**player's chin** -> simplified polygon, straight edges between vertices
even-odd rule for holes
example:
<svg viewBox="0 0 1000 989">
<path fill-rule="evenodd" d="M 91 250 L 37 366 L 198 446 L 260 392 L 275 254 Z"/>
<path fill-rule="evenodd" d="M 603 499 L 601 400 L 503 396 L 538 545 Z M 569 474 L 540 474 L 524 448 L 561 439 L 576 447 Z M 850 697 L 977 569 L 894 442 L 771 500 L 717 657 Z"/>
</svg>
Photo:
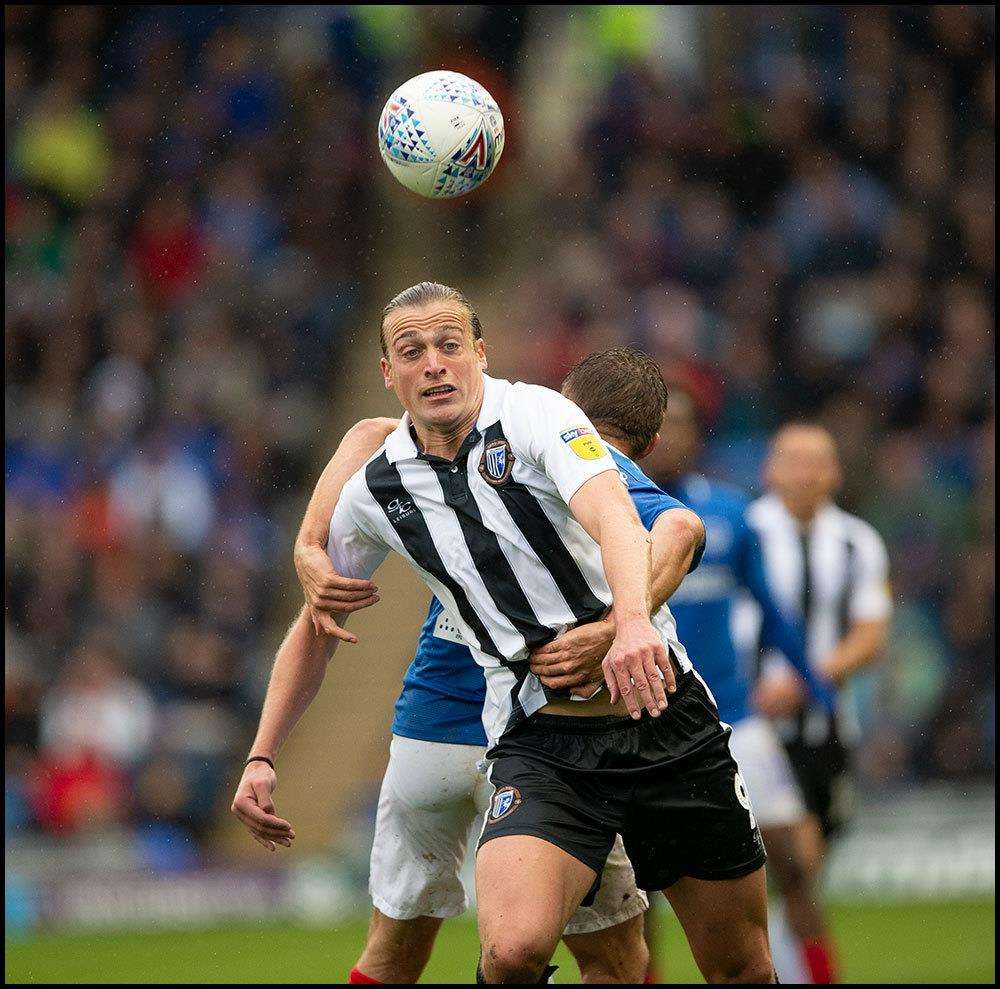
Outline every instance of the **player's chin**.
<svg viewBox="0 0 1000 989">
<path fill-rule="evenodd" d="M 455 392 L 440 398 L 429 399 L 424 397 L 422 404 L 425 419 L 431 424 L 438 426 L 449 426 L 461 420 L 464 414 L 459 394 Z"/>
</svg>

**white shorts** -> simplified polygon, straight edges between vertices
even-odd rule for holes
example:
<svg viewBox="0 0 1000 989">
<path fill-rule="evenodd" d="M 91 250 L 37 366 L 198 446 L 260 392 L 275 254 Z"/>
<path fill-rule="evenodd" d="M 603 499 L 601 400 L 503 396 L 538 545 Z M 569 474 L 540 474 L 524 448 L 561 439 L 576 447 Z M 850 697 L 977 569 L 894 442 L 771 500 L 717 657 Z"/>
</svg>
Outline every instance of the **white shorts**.
<svg viewBox="0 0 1000 989">
<path fill-rule="evenodd" d="M 402 920 L 423 916 L 447 918 L 462 914 L 470 903 L 460 874 L 469 844 L 477 839 L 493 790 L 479 766 L 485 755 L 484 747 L 428 742 L 393 735 L 388 764 L 380 794 L 371 859 L 370 891 L 373 904 L 383 915 Z M 594 904 L 577 910 L 566 929 L 566 934 L 584 934 L 618 925 L 644 912 L 649 900 L 635 885 L 634 874 L 619 837 L 608 859 Z"/>
<path fill-rule="evenodd" d="M 763 829 L 793 825 L 802 819 L 805 813 L 804 804 L 787 754 L 771 724 L 766 719 L 751 715 L 731 726 L 730 750 L 739 767 L 750 797 L 758 826 Z"/>
</svg>

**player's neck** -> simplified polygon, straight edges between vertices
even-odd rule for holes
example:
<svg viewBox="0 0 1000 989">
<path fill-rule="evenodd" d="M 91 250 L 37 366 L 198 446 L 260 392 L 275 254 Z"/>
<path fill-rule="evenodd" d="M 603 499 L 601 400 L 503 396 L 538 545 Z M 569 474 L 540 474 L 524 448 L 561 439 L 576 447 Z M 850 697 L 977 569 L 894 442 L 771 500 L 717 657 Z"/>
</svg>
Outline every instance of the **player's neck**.
<svg viewBox="0 0 1000 989">
<path fill-rule="evenodd" d="M 815 519 L 818 515 L 823 507 L 823 503 L 815 505 L 805 505 L 792 503 L 784 499 L 780 499 L 789 513 L 801 527 L 806 528 L 810 527 Z"/>
<path fill-rule="evenodd" d="M 466 438 L 478 419 L 482 405 L 481 401 L 456 425 L 443 428 L 435 428 L 428 425 L 414 422 L 413 427 L 418 447 L 424 454 L 448 460 L 454 460 Z"/>
</svg>

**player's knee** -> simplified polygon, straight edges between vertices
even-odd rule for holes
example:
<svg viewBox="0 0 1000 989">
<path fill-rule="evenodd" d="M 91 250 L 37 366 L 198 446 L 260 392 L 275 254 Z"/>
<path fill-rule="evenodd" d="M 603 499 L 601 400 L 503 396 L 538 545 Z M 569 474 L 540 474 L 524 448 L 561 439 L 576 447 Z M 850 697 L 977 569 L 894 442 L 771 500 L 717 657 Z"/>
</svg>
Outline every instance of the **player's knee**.
<svg viewBox="0 0 1000 989">
<path fill-rule="evenodd" d="M 499 983 L 531 984 L 538 981 L 548 964 L 550 951 L 530 936 L 506 938 L 503 942 L 490 944 L 484 947 L 482 961 L 482 970 L 487 983 Z"/>
<path fill-rule="evenodd" d="M 769 951 L 764 949 L 741 956 L 730 958 L 714 967 L 705 974 L 706 982 L 713 984 L 770 984 L 775 982 L 775 972 Z"/>
</svg>

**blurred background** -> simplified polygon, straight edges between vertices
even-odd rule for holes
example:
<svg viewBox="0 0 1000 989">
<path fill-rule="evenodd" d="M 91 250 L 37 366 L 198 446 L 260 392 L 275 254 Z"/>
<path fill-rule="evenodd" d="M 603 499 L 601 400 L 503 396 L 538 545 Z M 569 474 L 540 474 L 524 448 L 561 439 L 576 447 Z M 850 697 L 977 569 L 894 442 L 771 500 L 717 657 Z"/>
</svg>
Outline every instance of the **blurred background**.
<svg viewBox="0 0 1000 989">
<path fill-rule="evenodd" d="M 993 957 L 995 710 L 994 620 L 995 26 L 993 6 L 574 7 L 570 6 L 6 6 L 5 15 L 5 814 L 7 921 L 18 980 L 43 974 L 36 949 L 69 931 L 235 925 L 248 952 L 275 917 L 310 941 L 323 981 L 343 978 L 328 931 L 340 932 L 348 968 L 362 941 L 367 857 L 393 702 L 428 598 L 403 567 L 387 563 L 382 603 L 353 623 L 362 643 L 338 653 L 323 693 L 282 755 L 278 807 L 301 835 L 294 855 L 270 857 L 229 823 L 226 811 L 254 728 L 274 649 L 300 604 L 290 545 L 314 480 L 348 425 L 363 415 L 398 413 L 378 374 L 377 312 L 391 295 L 424 277 L 458 284 L 481 309 L 494 374 L 554 385 L 590 350 L 630 343 L 658 356 L 668 377 L 693 391 L 710 429 L 703 470 L 754 491 L 769 434 L 789 416 L 816 415 L 836 433 L 847 470 L 841 504 L 873 523 L 889 544 L 897 614 L 884 662 L 855 683 L 866 729 L 861 753 L 862 815 L 831 863 L 831 895 L 848 903 L 956 903 L 954 916 L 987 902 L 989 965 Z M 380 162 L 374 133 L 381 104 L 398 83 L 426 68 L 454 68 L 483 82 L 505 113 L 508 149 L 484 188 L 461 202 L 422 202 L 393 183 Z M 114 971 L 128 975 L 139 943 L 122 941 Z M 947 980 L 960 960 L 943 958 L 928 975 Z"/>
</svg>

